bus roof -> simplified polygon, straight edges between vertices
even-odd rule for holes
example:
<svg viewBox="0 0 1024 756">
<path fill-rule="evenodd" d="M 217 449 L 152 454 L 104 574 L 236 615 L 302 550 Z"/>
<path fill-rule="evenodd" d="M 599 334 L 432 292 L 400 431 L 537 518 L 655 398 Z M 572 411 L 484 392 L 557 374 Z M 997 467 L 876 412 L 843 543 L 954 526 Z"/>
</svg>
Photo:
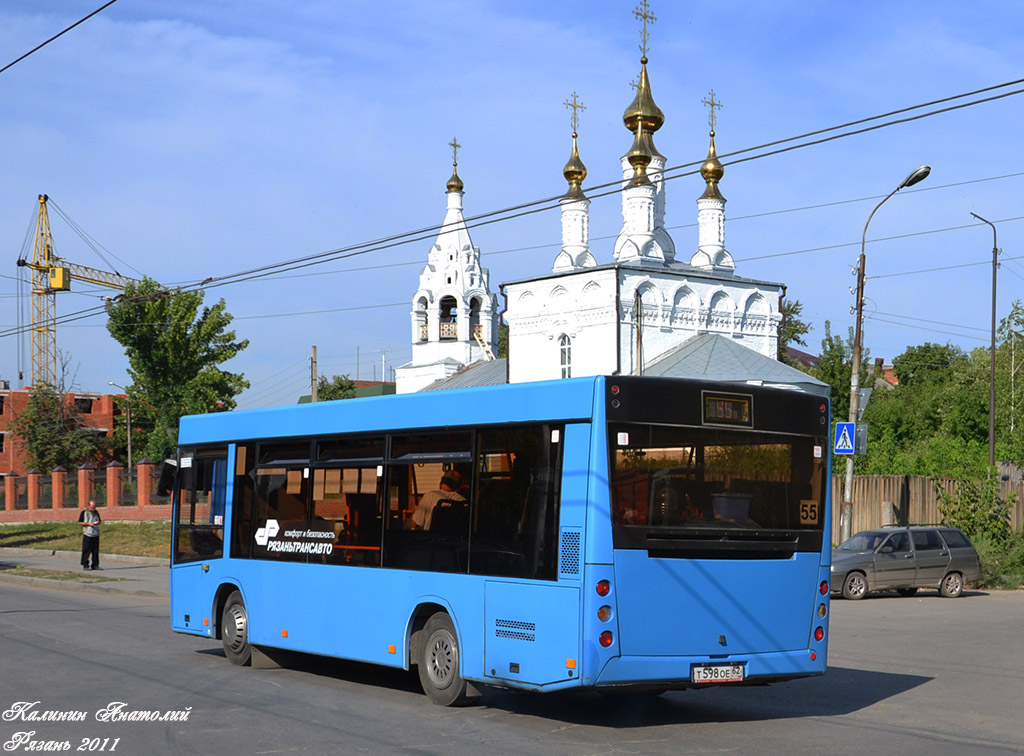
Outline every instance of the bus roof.
<svg viewBox="0 0 1024 756">
<path fill-rule="evenodd" d="M 185 416 L 181 418 L 179 429 L 179 445 L 188 445 L 265 438 L 301 437 L 342 433 L 522 422 L 555 421 L 590 419 L 595 412 L 595 395 L 603 376 L 587 377 L 373 397 Z"/>
</svg>

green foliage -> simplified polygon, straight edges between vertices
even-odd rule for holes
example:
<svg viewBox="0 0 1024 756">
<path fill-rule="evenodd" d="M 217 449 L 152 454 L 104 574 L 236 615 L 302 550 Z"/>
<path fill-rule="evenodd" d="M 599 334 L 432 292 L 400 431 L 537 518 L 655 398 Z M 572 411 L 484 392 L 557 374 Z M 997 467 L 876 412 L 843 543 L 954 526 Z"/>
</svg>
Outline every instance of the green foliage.
<svg viewBox="0 0 1024 756">
<path fill-rule="evenodd" d="M 68 400 L 63 390 L 44 385 L 31 389 L 25 411 L 11 422 L 9 428 L 24 449 L 30 466 L 47 474 L 60 465 L 68 470 L 74 470 L 85 461 L 93 461 L 106 446 L 105 439 L 99 434 L 86 428 L 72 402 Z"/>
<path fill-rule="evenodd" d="M 317 387 L 317 401 L 327 401 L 353 398 L 356 393 L 356 387 L 354 383 L 347 374 L 342 376 L 336 375 L 329 379 L 325 375 L 318 376 Z"/>
<path fill-rule="evenodd" d="M 969 355 L 955 346 L 926 343 L 909 349 L 894 359 L 894 370 L 901 381 L 894 390 L 875 390 L 862 419 L 869 424 L 868 455 L 857 461 L 857 472 L 863 474 L 907 474 L 980 478 L 987 473 L 987 375 L 984 350 L 977 350 Z"/>
<path fill-rule="evenodd" d="M 501 322 L 498 329 L 497 356 L 498 359 L 503 359 L 508 357 L 508 332 L 509 328 L 507 324 L 503 322 Z"/>
<path fill-rule="evenodd" d="M 952 344 L 940 345 L 927 342 L 922 345 L 909 347 L 893 360 L 893 369 L 901 386 L 909 386 L 944 379 L 955 364 L 967 358 L 961 349 Z"/>
<path fill-rule="evenodd" d="M 810 371 L 813 376 L 831 386 L 831 402 L 833 418 L 833 431 L 835 421 L 847 419 L 850 401 L 850 387 L 852 372 L 852 360 L 854 337 L 854 330 L 850 328 L 846 340 L 831 333 L 831 322 L 826 320 L 824 326 L 825 335 L 822 340 L 818 367 Z M 866 368 L 869 362 L 869 351 L 862 348 L 860 386 L 870 385 L 867 381 L 868 374 Z"/>
<path fill-rule="evenodd" d="M 991 469 L 986 477 L 979 479 L 958 479 L 956 493 L 950 494 L 936 483 L 936 488 L 939 499 L 939 510 L 944 522 L 960 528 L 972 539 L 985 537 L 997 544 L 1005 544 L 1011 535 L 1010 520 L 1010 511 L 1015 500 L 1015 495 L 1011 495 L 1007 501 L 1002 500 L 1000 493 L 1000 481 L 995 469 Z"/>
<path fill-rule="evenodd" d="M 783 300 L 781 307 L 782 319 L 779 326 L 778 335 L 778 360 L 787 364 L 793 364 L 788 357 L 787 348 L 795 343 L 805 347 L 807 345 L 803 337 L 810 332 L 810 326 L 799 317 L 802 313 L 803 305 L 799 300 Z"/>
<path fill-rule="evenodd" d="M 202 291 L 172 292 L 147 277 L 140 284 L 127 286 L 123 298 L 107 303 L 108 329 L 113 337 L 125 347 L 133 383 L 128 389 L 133 411 L 133 444 L 138 447 L 140 456 L 161 459 L 176 446 L 178 422 L 182 415 L 222 411 L 234 408 L 236 396 L 249 385 L 242 375 L 223 370 L 220 366 L 235 356 L 249 344 L 247 340 L 237 341 L 234 331 L 227 330 L 233 318 L 226 310 L 223 299 L 211 307 L 201 307 L 204 296 Z"/>
<path fill-rule="evenodd" d="M 980 558 L 983 574 L 981 586 L 994 589 L 1013 590 L 1024 588 L 1024 530 L 1019 530 L 1012 533 L 1003 541 L 997 541 L 986 536 L 982 536 L 972 539 Z"/>
</svg>

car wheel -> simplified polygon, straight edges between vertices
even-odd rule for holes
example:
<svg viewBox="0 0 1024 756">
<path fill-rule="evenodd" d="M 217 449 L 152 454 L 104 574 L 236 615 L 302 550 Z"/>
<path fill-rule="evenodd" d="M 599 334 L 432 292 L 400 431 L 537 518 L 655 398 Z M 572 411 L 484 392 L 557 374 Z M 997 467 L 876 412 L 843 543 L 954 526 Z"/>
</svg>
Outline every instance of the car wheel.
<svg viewBox="0 0 1024 756">
<path fill-rule="evenodd" d="M 222 641 L 226 657 L 234 664 L 244 666 L 250 666 L 252 650 L 248 636 L 248 622 L 246 608 L 239 592 L 235 591 L 229 597 L 224 607 L 221 617 L 221 631 Z"/>
<path fill-rule="evenodd" d="M 916 587 L 911 587 L 907 588 L 900 588 L 896 589 L 899 595 L 908 597 L 917 594 L 918 588 Z"/>
<path fill-rule="evenodd" d="M 467 683 L 460 675 L 460 655 L 457 637 L 451 620 L 447 614 L 439 612 L 429 618 L 422 632 L 423 636 L 418 663 L 418 673 L 423 690 L 433 703 L 445 706 L 454 706 L 463 704 L 468 699 Z"/>
<path fill-rule="evenodd" d="M 942 597 L 949 598 L 955 598 L 960 596 L 963 590 L 963 580 L 961 574 L 956 572 L 951 572 L 944 577 L 940 585 L 939 592 Z"/>
<path fill-rule="evenodd" d="M 866 578 L 864 574 L 859 572 L 852 572 L 847 575 L 844 581 L 842 589 L 842 594 L 845 599 L 852 600 L 857 600 L 861 599 L 866 595 L 868 588 Z"/>
</svg>

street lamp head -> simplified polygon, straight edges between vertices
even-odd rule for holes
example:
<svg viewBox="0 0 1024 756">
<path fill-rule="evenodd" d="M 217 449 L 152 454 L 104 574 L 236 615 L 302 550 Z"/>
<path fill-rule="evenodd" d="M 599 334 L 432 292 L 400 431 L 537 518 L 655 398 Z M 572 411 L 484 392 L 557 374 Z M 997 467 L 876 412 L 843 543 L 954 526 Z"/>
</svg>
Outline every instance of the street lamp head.
<svg viewBox="0 0 1024 756">
<path fill-rule="evenodd" d="M 929 175 L 931 170 L 930 166 L 922 165 L 912 171 L 904 180 L 900 185 L 898 189 L 906 188 L 914 185 L 925 179 Z"/>
</svg>

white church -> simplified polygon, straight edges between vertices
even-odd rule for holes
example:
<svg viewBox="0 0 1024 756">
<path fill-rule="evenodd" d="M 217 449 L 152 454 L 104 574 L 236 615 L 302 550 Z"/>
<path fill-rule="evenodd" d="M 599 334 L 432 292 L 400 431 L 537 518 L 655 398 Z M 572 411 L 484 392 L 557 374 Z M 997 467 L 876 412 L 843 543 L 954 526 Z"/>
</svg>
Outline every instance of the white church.
<svg viewBox="0 0 1024 756">
<path fill-rule="evenodd" d="M 457 173 L 457 142 L 452 176 L 447 183 L 447 213 L 412 300 L 412 361 L 396 369 L 397 393 L 509 382 L 522 382 L 592 375 L 645 374 L 779 385 L 820 394 L 828 392 L 826 384 L 776 360 L 783 284 L 736 276 L 735 263 L 725 244 L 725 200 L 719 185 L 725 171 L 716 153 L 712 91 L 710 147 L 701 171 L 706 186 L 697 200 L 698 236 L 695 249 L 685 261 L 677 256 L 676 245 L 665 227 L 666 192 L 665 157 L 655 148 L 653 136 L 664 125 L 664 115 L 652 97 L 645 49 L 635 97 L 622 116 L 625 127 L 633 134 L 632 145 L 622 158 L 622 228 L 607 258 L 589 248 L 589 201 L 582 187 L 587 171 L 578 153 L 576 97 L 573 93 L 572 152 L 563 172 L 569 188 L 561 201 L 562 244 L 550 272 L 503 284 L 508 335 L 508 359 L 496 359 L 499 307 L 490 289 L 488 270 L 480 266 L 480 250 L 473 245 L 463 215 L 463 183 Z"/>
</svg>

